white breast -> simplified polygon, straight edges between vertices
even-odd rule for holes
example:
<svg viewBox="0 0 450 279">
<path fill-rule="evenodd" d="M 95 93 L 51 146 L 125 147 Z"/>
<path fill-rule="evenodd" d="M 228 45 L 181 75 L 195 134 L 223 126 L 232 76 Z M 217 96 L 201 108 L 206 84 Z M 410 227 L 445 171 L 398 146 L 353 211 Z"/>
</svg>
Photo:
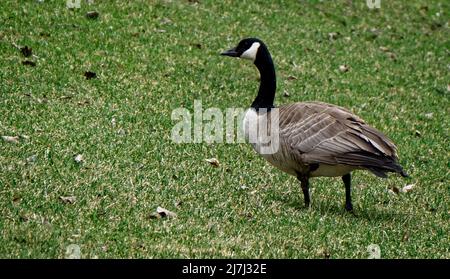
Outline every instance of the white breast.
<svg viewBox="0 0 450 279">
<path fill-rule="evenodd" d="M 246 141 L 250 143 L 257 153 L 258 153 L 270 163 L 281 170 L 292 175 L 296 175 L 295 168 L 298 164 L 294 161 L 291 161 L 289 154 L 290 150 L 278 142 L 278 145 L 276 149 L 272 149 L 273 152 L 264 152 L 264 147 L 266 147 L 267 140 L 261 139 L 261 137 L 256 137 L 256 140 L 252 139 L 254 131 L 251 130 L 255 128 L 255 125 L 261 124 L 262 118 L 267 116 L 264 114 L 258 114 L 252 107 L 246 111 L 243 121 L 243 125 L 244 133 Z"/>
<path fill-rule="evenodd" d="M 247 142 L 249 142 L 258 153 L 262 155 L 268 155 L 273 154 L 278 152 L 280 144 L 278 118 L 278 110 L 275 108 L 269 112 L 261 111 L 261 109 L 258 113 L 255 109 L 251 108 L 246 111 L 243 122 L 244 135 Z"/>
<path fill-rule="evenodd" d="M 258 115 L 255 109 L 253 108 L 249 108 L 245 113 L 245 115 L 243 121 L 243 126 L 245 138 L 248 142 L 249 141 L 249 137 L 251 126 L 258 122 Z"/>
</svg>

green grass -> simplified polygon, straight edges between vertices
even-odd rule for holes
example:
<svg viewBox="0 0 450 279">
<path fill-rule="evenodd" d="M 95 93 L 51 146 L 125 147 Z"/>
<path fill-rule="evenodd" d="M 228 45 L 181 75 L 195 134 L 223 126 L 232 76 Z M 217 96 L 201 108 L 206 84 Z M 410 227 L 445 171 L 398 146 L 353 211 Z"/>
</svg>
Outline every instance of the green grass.
<svg viewBox="0 0 450 279">
<path fill-rule="evenodd" d="M 0 135 L 27 136 L 15 144 L 0 140 L 0 258 L 63 258 L 68 244 L 79 244 L 83 258 L 230 258 L 367 258 L 367 245 L 379 244 L 382 258 L 450 258 L 449 221 L 449 126 L 450 42 L 448 1 L 381 1 L 381 10 L 371 10 L 361 1 L 192 1 L 97 1 L 91 6 L 82 1 L 80 9 L 68 10 L 64 1 L 0 1 Z M 194 100 L 202 100 L 204 108 L 248 107 L 255 96 L 259 74 L 251 64 L 217 55 L 247 36 L 259 37 L 269 45 L 278 71 L 278 104 L 310 100 L 324 101 L 347 107 L 392 138 L 399 148 L 400 161 L 412 178 L 404 179 L 395 176 L 382 180 L 366 172 L 356 172 L 353 178 L 355 215 L 346 214 L 343 208 L 344 188 L 339 178 L 312 179 L 312 208 L 305 211 L 301 191 L 297 180 L 271 167 L 246 144 L 176 144 L 171 141 L 171 110 L 183 106 L 192 111 Z M 32 47 L 36 67 L 22 65 L 23 57 L 13 44 Z M 158 205 L 178 213 L 178 218 L 149 219 Z M 415 184 L 413 191 L 396 195 L 387 191 L 393 187 L 401 188 L 408 184 Z M 94 9 L 101 14 L 97 20 L 86 19 L 85 13 Z M 220 166 L 215 169 L 204 160 L 213 157 L 219 158 Z M 97 73 L 98 79 L 85 80 L 83 73 L 90 70 Z M 76 196 L 75 204 L 61 202 L 60 196 Z M 75 154 L 83 154 L 84 162 L 79 166 L 73 159 Z M 344 74 L 338 70 L 343 63 L 351 69 Z M 328 38 L 332 31 L 340 34 L 335 41 Z M 379 47 L 387 47 L 396 57 L 388 53 Z M 36 162 L 26 162 L 35 154 Z"/>
</svg>

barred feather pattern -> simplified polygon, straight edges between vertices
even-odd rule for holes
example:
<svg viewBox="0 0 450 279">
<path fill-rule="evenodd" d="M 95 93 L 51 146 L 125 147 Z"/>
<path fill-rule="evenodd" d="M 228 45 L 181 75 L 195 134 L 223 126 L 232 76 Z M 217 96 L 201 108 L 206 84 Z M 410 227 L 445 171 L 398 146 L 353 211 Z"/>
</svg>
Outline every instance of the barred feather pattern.
<svg viewBox="0 0 450 279">
<path fill-rule="evenodd" d="M 398 162 L 397 149 L 393 142 L 386 136 L 376 129 L 366 124 L 363 120 L 344 108 L 337 106 L 320 102 L 300 102 L 279 107 L 279 117 L 280 149 L 276 154 L 262 155 L 275 166 L 284 171 L 293 175 L 304 174 L 308 173 L 309 176 L 341 176 L 355 169 L 366 169 L 378 176 L 385 177 L 387 172 L 397 172 L 403 176 L 407 176 Z M 310 165 L 319 165 L 317 169 L 311 171 Z"/>
</svg>

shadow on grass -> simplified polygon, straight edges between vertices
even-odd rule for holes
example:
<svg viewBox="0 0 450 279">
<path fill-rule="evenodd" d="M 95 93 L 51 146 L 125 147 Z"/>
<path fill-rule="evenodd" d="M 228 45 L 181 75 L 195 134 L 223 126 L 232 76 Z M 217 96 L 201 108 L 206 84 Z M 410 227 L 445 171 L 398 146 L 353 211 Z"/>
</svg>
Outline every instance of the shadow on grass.
<svg viewBox="0 0 450 279">
<path fill-rule="evenodd" d="M 390 223 L 394 220 L 398 221 L 407 218 L 405 215 L 395 211 L 386 204 L 385 208 L 380 209 L 373 206 L 369 208 L 362 208 L 357 204 L 353 204 L 354 208 L 353 212 L 347 212 L 344 208 L 344 203 L 340 204 L 339 201 L 333 200 L 315 199 L 311 197 L 311 206 L 309 209 L 304 206 L 304 201 L 301 194 L 294 196 L 288 196 L 280 194 L 274 194 L 270 197 L 286 205 L 299 211 L 304 211 L 305 213 L 309 211 L 324 215 L 337 215 L 341 216 L 346 215 L 354 219 L 379 222 L 388 222 Z"/>
</svg>

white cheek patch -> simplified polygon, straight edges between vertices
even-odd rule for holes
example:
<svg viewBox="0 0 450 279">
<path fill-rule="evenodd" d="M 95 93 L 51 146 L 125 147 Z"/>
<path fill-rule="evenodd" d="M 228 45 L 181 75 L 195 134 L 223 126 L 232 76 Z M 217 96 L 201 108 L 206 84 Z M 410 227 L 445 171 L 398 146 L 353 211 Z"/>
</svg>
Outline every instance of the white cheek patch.
<svg viewBox="0 0 450 279">
<path fill-rule="evenodd" d="M 260 46 L 260 43 L 258 42 L 254 42 L 251 47 L 241 54 L 240 58 L 252 60 L 254 62 L 256 58 L 257 53 Z"/>
</svg>

